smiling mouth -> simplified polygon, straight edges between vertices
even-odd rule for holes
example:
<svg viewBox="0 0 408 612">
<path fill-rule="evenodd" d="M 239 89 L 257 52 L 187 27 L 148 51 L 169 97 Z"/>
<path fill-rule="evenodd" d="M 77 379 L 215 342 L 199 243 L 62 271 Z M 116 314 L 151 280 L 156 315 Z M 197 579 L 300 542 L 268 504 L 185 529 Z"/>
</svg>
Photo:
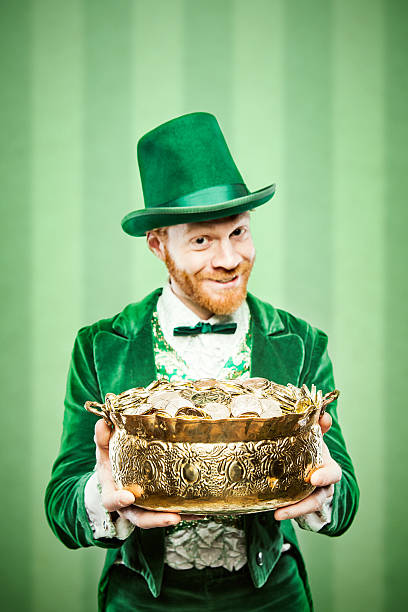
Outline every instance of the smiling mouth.
<svg viewBox="0 0 408 612">
<path fill-rule="evenodd" d="M 239 277 L 240 276 L 236 275 L 234 277 L 227 279 L 208 279 L 219 284 L 223 284 L 225 285 L 230 284 L 236 282 Z"/>
</svg>

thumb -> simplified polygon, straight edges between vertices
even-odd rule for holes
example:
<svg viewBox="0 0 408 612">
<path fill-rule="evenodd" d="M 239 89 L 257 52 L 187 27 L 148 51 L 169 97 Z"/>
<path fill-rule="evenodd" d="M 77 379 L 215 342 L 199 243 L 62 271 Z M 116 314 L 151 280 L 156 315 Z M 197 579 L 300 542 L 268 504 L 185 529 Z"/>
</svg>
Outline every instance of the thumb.
<svg viewBox="0 0 408 612">
<path fill-rule="evenodd" d="M 332 417 L 326 412 L 320 417 L 319 422 L 319 424 L 321 428 L 322 432 L 322 434 L 325 434 L 330 428 L 332 424 Z"/>
<path fill-rule="evenodd" d="M 109 450 L 109 442 L 111 435 L 112 431 L 108 424 L 106 423 L 105 419 L 101 418 L 96 422 L 95 427 L 95 434 L 94 439 L 96 446 L 103 450 Z"/>
<path fill-rule="evenodd" d="M 94 439 L 96 447 L 96 454 L 98 463 L 104 463 L 109 461 L 109 442 L 112 432 L 112 431 L 104 419 L 101 419 L 96 422 L 95 427 L 95 432 Z"/>
<path fill-rule="evenodd" d="M 110 512 L 116 511 L 120 509 L 125 508 L 135 503 L 135 497 L 130 491 L 124 490 L 118 490 L 111 486 L 111 483 L 105 483 L 102 489 L 102 502 L 104 507 Z"/>
<path fill-rule="evenodd" d="M 131 505 L 135 503 L 136 497 L 140 497 L 143 493 L 143 489 L 137 484 L 133 484 L 133 492 L 125 489 L 118 489 L 113 477 L 111 464 L 109 457 L 109 442 L 112 432 L 110 428 L 104 419 L 100 419 L 95 426 L 95 439 L 97 461 L 96 468 L 98 475 L 98 479 L 102 489 L 102 502 L 105 508 L 110 512 L 116 511 Z"/>
</svg>

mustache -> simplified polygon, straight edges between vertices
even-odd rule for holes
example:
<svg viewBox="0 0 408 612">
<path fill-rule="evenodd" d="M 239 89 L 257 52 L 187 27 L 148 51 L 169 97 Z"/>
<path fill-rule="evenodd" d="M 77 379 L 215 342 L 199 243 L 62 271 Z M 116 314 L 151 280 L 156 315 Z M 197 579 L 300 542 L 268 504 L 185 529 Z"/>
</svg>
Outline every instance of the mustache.
<svg viewBox="0 0 408 612">
<path fill-rule="evenodd" d="M 199 280 L 209 280 L 227 282 L 233 280 L 236 276 L 241 275 L 246 275 L 250 272 L 252 267 L 252 263 L 248 262 L 241 262 L 235 269 L 212 274 L 205 273 L 199 272 L 196 277 Z"/>
</svg>

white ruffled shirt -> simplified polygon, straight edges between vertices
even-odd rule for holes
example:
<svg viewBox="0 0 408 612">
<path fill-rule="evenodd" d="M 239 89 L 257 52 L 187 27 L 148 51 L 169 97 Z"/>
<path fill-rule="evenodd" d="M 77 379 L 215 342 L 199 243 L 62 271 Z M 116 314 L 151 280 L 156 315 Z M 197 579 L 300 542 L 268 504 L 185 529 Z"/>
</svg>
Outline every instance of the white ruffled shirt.
<svg viewBox="0 0 408 612">
<path fill-rule="evenodd" d="M 189 336 L 173 336 L 173 328 L 182 325 L 195 325 L 202 320 L 193 312 L 173 293 L 170 284 L 166 284 L 158 301 L 157 310 L 159 323 L 166 341 L 187 364 L 189 379 L 217 378 L 229 357 L 236 354 L 248 330 L 250 317 L 249 309 L 246 300 L 232 315 L 214 315 L 204 322 L 214 323 L 237 322 L 236 332 L 230 335 L 218 334 L 201 334 Z M 171 567 L 182 569 L 223 566 L 230 570 L 238 569 L 246 563 L 245 533 L 237 528 L 210 521 L 193 529 L 180 530 L 166 536 L 165 560 Z M 95 538 L 108 537 L 126 539 L 134 529 L 134 525 L 120 516 L 114 523 L 102 503 L 100 488 L 95 471 L 86 484 L 84 497 L 85 505 Z M 295 520 L 303 529 L 318 531 L 331 520 L 331 502 L 327 502 L 322 511 L 307 514 Z M 289 545 L 284 544 L 284 551 Z"/>
</svg>

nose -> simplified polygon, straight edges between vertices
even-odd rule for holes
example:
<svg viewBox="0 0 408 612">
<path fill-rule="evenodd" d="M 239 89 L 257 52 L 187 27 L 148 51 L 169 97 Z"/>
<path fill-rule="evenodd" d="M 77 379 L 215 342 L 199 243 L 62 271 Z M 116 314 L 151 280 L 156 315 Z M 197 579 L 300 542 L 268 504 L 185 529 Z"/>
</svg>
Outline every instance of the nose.
<svg viewBox="0 0 408 612">
<path fill-rule="evenodd" d="M 232 270 L 238 266 L 242 261 L 242 256 L 235 250 L 234 246 L 229 239 L 225 240 L 226 241 L 221 241 L 217 244 L 216 249 L 211 262 L 214 268 L 223 268 L 228 270 Z"/>
</svg>

